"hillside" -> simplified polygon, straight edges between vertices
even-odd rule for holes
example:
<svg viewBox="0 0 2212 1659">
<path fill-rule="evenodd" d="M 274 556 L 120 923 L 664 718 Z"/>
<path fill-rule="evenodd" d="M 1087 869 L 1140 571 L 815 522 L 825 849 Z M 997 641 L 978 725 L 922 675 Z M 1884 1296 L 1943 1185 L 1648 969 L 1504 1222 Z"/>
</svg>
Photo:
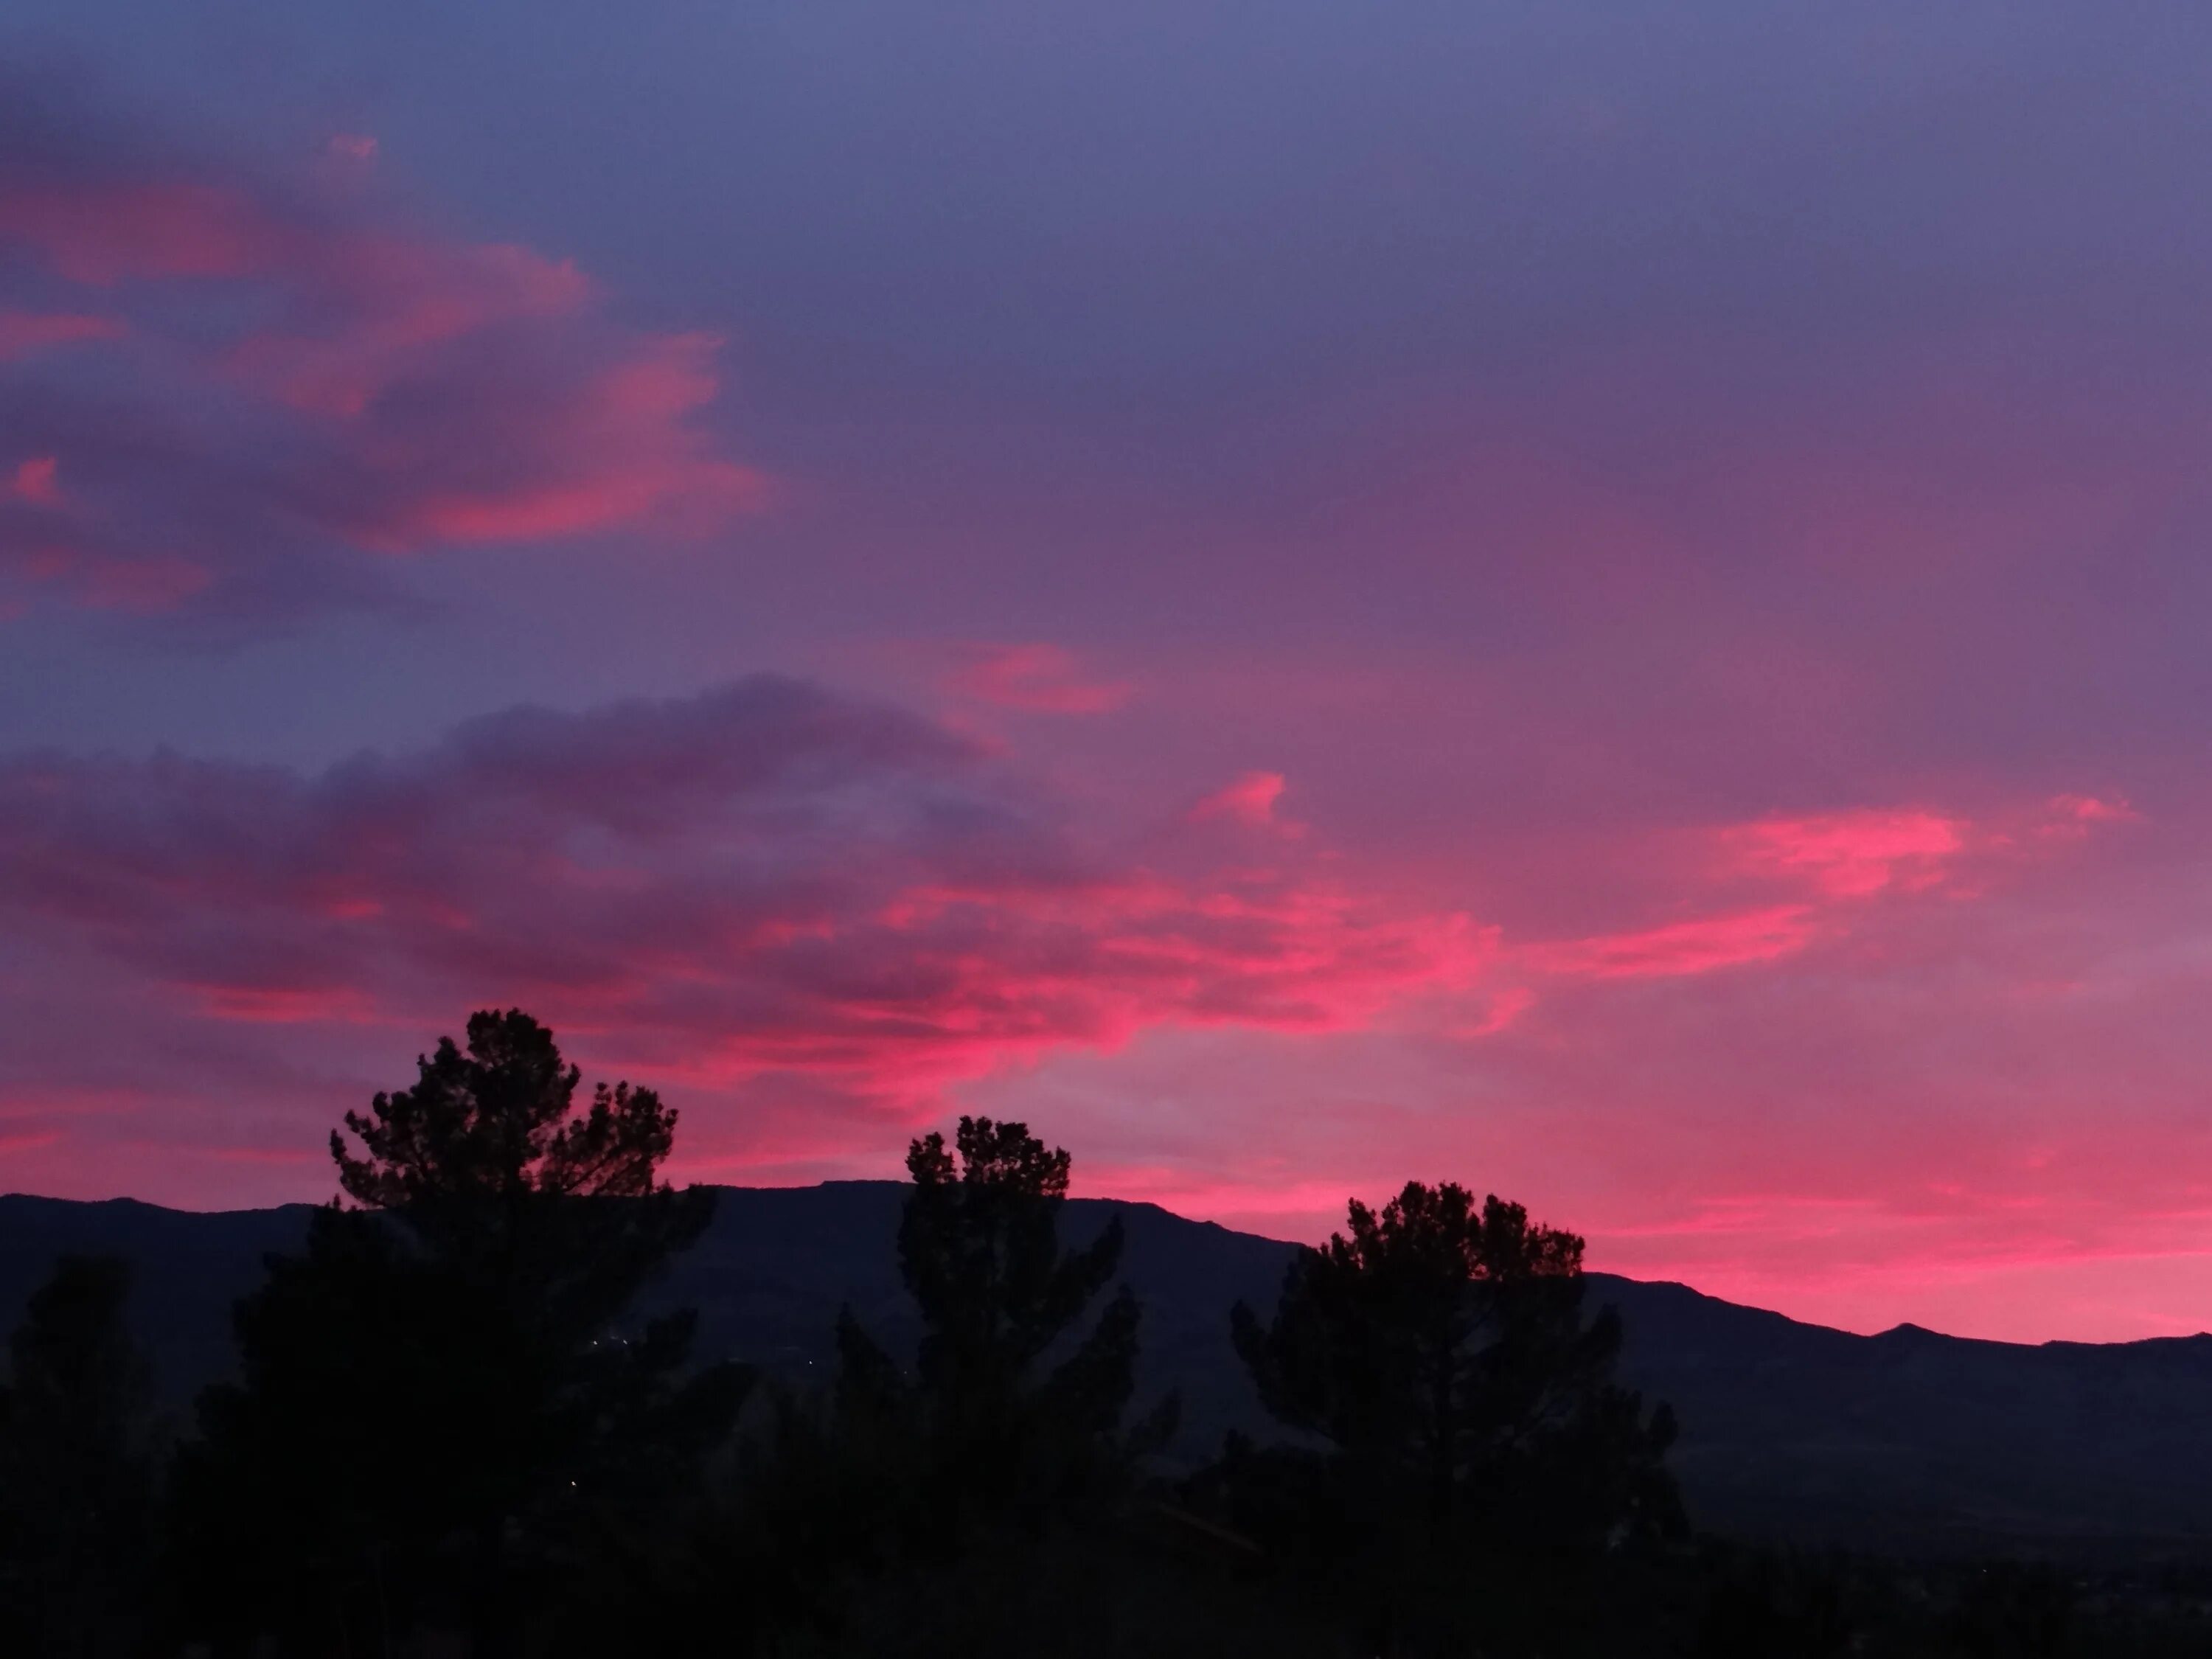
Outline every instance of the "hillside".
<svg viewBox="0 0 2212 1659">
<path fill-rule="evenodd" d="M 1668 1285 L 1593 1275 L 1592 1302 L 1617 1305 L 1628 1331 L 1627 1380 L 1674 1406 L 1684 1428 L 1676 1462 L 1695 1519 L 1714 1529 L 1911 1551 L 2043 1551 L 2080 1556 L 2212 1548 L 2212 1336 L 2109 1345 L 2014 1345 L 1960 1340 L 1907 1326 L 1869 1338 L 1809 1325 Z M 893 1238 L 903 1188 L 890 1182 L 843 1182 L 800 1189 L 724 1189 L 713 1228 L 653 1295 L 701 1309 L 702 1352 L 747 1358 L 796 1377 L 829 1358 L 830 1323 L 841 1303 L 895 1345 L 914 1332 L 897 1277 Z M 262 1254 L 296 1243 L 308 1207 L 201 1214 L 119 1200 L 94 1204 L 0 1196 L 0 1322 L 11 1327 L 56 1253 L 111 1250 L 137 1264 L 135 1322 L 155 1357 L 162 1395 L 177 1407 L 229 1365 L 228 1305 L 258 1279 Z M 1184 1394 L 1183 1455 L 1204 1456 L 1229 1426 L 1265 1426 L 1227 1340 L 1226 1311 L 1233 1301 L 1271 1302 L 1292 1247 L 1130 1203 L 1073 1200 L 1066 1235 L 1081 1239 L 1117 1213 L 1127 1234 L 1124 1274 L 1146 1305 L 1140 1402 L 1172 1386 Z"/>
</svg>

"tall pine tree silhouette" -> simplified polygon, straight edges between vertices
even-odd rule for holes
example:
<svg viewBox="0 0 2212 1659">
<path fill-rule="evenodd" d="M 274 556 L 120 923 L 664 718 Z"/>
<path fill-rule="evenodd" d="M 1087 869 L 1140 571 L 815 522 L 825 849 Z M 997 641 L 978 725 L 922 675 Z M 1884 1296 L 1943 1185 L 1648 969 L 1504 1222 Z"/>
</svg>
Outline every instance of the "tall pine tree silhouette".
<svg viewBox="0 0 2212 1659">
<path fill-rule="evenodd" d="M 1017 1123 L 963 1117 L 951 1143 L 934 1132 L 910 1143 L 906 1166 L 912 1179 L 896 1234 L 899 1266 L 922 1329 L 909 1364 L 894 1358 L 844 1309 L 837 1319 L 837 1376 L 827 1398 L 787 1397 L 747 1470 L 744 1563 L 788 1624 L 805 1627 L 824 1653 L 897 1656 L 962 1653 L 978 1659 L 1062 1651 L 1069 1571 L 1114 1571 L 1114 1524 L 1143 1455 L 1172 1434 L 1176 1405 L 1170 1397 L 1133 1427 L 1124 1427 L 1139 1350 L 1139 1306 L 1126 1285 L 1101 1298 L 1119 1267 L 1123 1242 L 1118 1220 L 1079 1249 L 1060 1243 L 1071 1160 Z"/>
<path fill-rule="evenodd" d="M 1117 1218 L 1085 1248 L 1062 1250 L 1057 1229 L 1069 1182 L 1069 1154 L 1047 1146 L 1021 1123 L 963 1116 L 951 1149 L 938 1132 L 911 1142 L 906 1164 L 913 1183 L 897 1236 L 902 1274 L 924 1323 L 912 1376 L 902 1374 L 847 1310 L 839 1320 L 841 1407 L 848 1420 L 899 1419 L 921 1440 L 933 1526 L 955 1526 L 969 1513 L 1036 1512 L 1079 1496 L 1172 1434 L 1176 1403 L 1169 1398 L 1126 1435 L 1121 1421 L 1133 1389 L 1141 1310 L 1126 1285 L 1110 1296 L 1089 1333 L 1076 1340 L 1073 1329 L 1117 1271 L 1124 1238 Z"/>
<path fill-rule="evenodd" d="M 1611 1309 L 1584 1318 L 1581 1237 L 1530 1222 L 1523 1207 L 1492 1196 L 1479 1205 L 1463 1187 L 1410 1182 L 1379 1211 L 1352 1200 L 1346 1231 L 1292 1260 L 1274 1317 L 1265 1323 L 1241 1302 L 1231 1311 L 1232 1338 L 1269 1413 L 1324 1454 L 1231 1448 L 1227 1476 L 1247 1525 L 1364 1582 L 1370 1640 L 1383 1652 L 1397 1649 L 1410 1626 L 1469 1616 L 1465 1572 L 1470 1560 L 1513 1559 L 1499 1602 L 1531 1588 L 1544 1568 L 1587 1559 L 1632 1533 L 1669 1533 L 1680 1528 L 1680 1508 L 1663 1459 L 1675 1429 L 1664 1405 L 1651 1413 L 1612 1380 L 1622 1330 Z"/>
<path fill-rule="evenodd" d="M 315 1214 L 303 1257 L 271 1259 L 270 1281 L 237 1309 L 242 1382 L 210 1390 L 200 1404 L 204 1441 L 185 1459 L 178 1487 L 204 1609 L 264 1607 L 290 1631 L 380 1635 L 427 1623 L 466 1626 L 479 1656 L 513 1651 L 525 1617 L 589 1599 L 597 1575 L 648 1565 L 660 1520 L 735 1417 L 747 1378 L 732 1367 L 688 1370 L 693 1316 L 677 1313 L 625 1333 L 622 1316 L 656 1268 L 696 1238 L 712 1215 L 710 1189 L 674 1190 L 657 1177 L 673 1142 L 676 1116 L 651 1090 L 602 1085 L 579 1107 L 580 1074 L 535 1019 L 515 1010 L 472 1016 L 465 1048 L 443 1039 L 410 1090 L 376 1096 L 368 1114 L 351 1113 L 331 1146 L 343 1198 Z"/>
</svg>

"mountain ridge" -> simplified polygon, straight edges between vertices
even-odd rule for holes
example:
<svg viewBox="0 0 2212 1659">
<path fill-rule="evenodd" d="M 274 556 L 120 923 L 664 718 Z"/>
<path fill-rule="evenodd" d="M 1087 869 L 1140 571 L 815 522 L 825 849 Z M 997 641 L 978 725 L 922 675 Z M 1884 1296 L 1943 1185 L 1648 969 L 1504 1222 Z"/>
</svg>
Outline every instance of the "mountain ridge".
<svg viewBox="0 0 2212 1659">
<path fill-rule="evenodd" d="M 1728 1302 L 1683 1284 L 1589 1274 L 1590 1306 L 1616 1306 L 1626 1326 L 1623 1381 L 1674 1406 L 1684 1428 L 1674 1460 L 1694 1519 L 1719 1531 L 1911 1553 L 2212 1553 L 2212 1335 L 2145 1338 L 2125 1343 L 2009 1343 L 1935 1333 L 1909 1322 L 1868 1336 Z M 698 1307 L 700 1353 L 740 1358 L 798 1380 L 832 1359 L 831 1324 L 842 1304 L 896 1349 L 918 1334 L 897 1272 L 895 1237 L 904 1183 L 844 1181 L 804 1188 L 721 1188 L 709 1231 L 647 1293 L 641 1314 L 672 1304 Z M 129 1199 L 84 1201 L 0 1195 L 0 1322 L 11 1328 L 56 1255 L 70 1250 L 118 1253 L 137 1267 L 131 1321 L 153 1354 L 161 1397 L 173 1411 L 231 1367 L 228 1308 L 261 1278 L 263 1255 L 297 1247 L 315 1206 L 187 1212 Z M 1297 1245 L 1185 1218 L 1149 1203 L 1073 1198 L 1062 1231 L 1077 1243 L 1118 1216 L 1126 1237 L 1122 1275 L 1146 1306 L 1138 1405 L 1171 1388 L 1184 1397 L 1183 1462 L 1208 1456 L 1228 1430 L 1269 1431 L 1227 1336 L 1231 1303 L 1271 1307 Z"/>
</svg>

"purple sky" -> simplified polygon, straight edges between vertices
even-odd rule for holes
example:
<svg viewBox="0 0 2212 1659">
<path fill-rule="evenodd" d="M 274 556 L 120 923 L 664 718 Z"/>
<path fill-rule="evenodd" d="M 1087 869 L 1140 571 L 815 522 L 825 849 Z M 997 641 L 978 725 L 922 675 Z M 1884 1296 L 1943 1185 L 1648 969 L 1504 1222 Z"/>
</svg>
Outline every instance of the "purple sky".
<svg viewBox="0 0 2212 1659">
<path fill-rule="evenodd" d="M 2210 16 L 2197 6 L 1686 6 L 981 5 L 202 5 L 17 0 L 0 54 L 0 1188 L 222 1207 L 327 1194 L 326 1128 L 477 1005 L 529 1006 L 592 1068 L 661 1085 L 684 1112 L 684 1174 L 754 1182 L 896 1173 L 905 1135 L 964 1109 L 1022 1116 L 1075 1153 L 1078 1185 L 1298 1237 L 1413 1176 L 1497 1190 L 1589 1236 L 1592 1261 L 1865 1329 L 1900 1321 L 2020 1339 L 2155 1334 L 2212 1325 L 2212 558 Z"/>
</svg>

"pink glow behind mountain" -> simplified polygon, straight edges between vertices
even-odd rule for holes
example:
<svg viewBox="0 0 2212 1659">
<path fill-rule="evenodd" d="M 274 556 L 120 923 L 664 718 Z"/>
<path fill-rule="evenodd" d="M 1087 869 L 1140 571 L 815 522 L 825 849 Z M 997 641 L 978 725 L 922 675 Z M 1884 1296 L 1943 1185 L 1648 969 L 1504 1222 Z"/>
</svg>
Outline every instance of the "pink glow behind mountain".
<svg viewBox="0 0 2212 1659">
<path fill-rule="evenodd" d="M 327 1195 L 326 1128 L 479 1005 L 529 1007 L 592 1070 L 656 1084 L 681 1106 L 684 1175 L 755 1183 L 895 1173 L 906 1135 L 963 1109 L 1020 1116 L 1075 1152 L 1079 1186 L 1294 1237 L 1414 1176 L 1498 1190 L 1589 1236 L 1592 1263 L 1867 1330 L 1907 1320 L 1975 1335 L 2115 1338 L 2212 1325 L 2212 710 L 2207 424 L 2204 17 L 2179 4 L 2130 16 L 1869 5 L 1792 20 L 1733 3 L 1587 25 L 1553 8 L 1122 7 L 1079 22 L 998 7 L 928 22 L 869 1 L 733 13 L 494 6 L 388 31 L 320 3 L 201 32 L 141 0 L 31 3 L 0 89 L 0 1188 L 221 1207 Z"/>
</svg>

